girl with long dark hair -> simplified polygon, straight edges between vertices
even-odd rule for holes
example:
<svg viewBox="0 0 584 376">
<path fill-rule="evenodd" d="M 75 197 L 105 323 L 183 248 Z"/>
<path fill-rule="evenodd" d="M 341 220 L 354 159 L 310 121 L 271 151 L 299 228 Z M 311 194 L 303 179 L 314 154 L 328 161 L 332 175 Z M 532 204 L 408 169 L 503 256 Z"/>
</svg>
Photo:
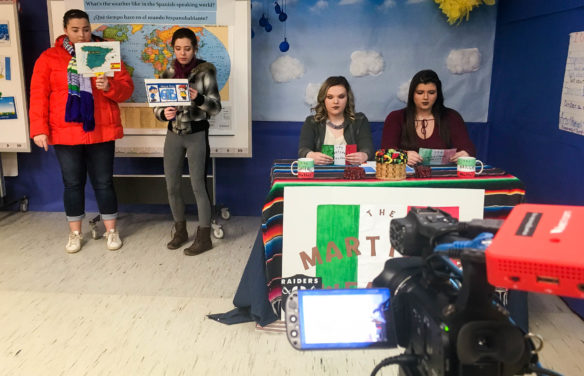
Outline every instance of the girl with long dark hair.
<svg viewBox="0 0 584 376">
<path fill-rule="evenodd" d="M 415 165 L 423 162 L 418 152 L 419 148 L 440 149 L 456 148 L 456 152 L 450 162 L 455 162 L 461 156 L 475 156 L 476 152 L 463 120 L 458 112 L 444 106 L 444 100 L 441 81 L 433 70 L 422 70 L 414 75 L 410 83 L 407 104 L 405 108 L 390 113 L 386 118 L 382 134 L 381 147 L 386 149 L 391 148 L 401 149 L 407 151 L 408 159 L 408 165 Z"/>
</svg>

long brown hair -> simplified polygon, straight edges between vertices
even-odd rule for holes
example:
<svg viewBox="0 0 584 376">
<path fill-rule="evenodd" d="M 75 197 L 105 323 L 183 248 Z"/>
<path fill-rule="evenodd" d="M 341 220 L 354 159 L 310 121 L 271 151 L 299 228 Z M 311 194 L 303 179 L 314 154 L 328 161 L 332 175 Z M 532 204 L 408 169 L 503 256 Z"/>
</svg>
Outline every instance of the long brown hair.
<svg viewBox="0 0 584 376">
<path fill-rule="evenodd" d="M 418 149 L 415 126 L 416 112 L 416 106 L 413 99 L 416 88 L 420 84 L 427 84 L 431 83 L 435 84 L 437 91 L 437 98 L 431 110 L 434 118 L 435 132 L 437 128 L 440 136 L 446 145 L 450 146 L 450 128 L 446 121 L 442 118 L 445 112 L 444 100 L 441 81 L 436 73 L 432 70 L 422 70 L 415 74 L 410 83 L 407 104 L 405 114 L 405 121 L 402 126 L 401 146 L 407 150 Z"/>
<path fill-rule="evenodd" d="M 317 123 L 324 123 L 328 118 L 328 114 L 326 110 L 325 99 L 329 89 L 333 86 L 342 86 L 346 89 L 347 95 L 347 103 L 344 110 L 344 115 L 345 119 L 355 120 L 354 99 L 354 95 L 348 82 L 344 76 L 332 76 L 327 78 L 321 86 L 317 98 L 317 105 L 311 109 L 315 112 L 314 118 Z"/>
</svg>

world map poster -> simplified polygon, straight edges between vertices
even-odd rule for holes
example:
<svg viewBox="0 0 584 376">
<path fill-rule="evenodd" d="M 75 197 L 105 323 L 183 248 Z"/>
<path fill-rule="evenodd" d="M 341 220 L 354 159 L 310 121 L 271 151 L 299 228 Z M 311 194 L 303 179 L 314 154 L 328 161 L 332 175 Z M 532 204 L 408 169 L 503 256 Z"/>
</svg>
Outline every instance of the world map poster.
<svg viewBox="0 0 584 376">
<path fill-rule="evenodd" d="M 147 24 L 92 24 L 93 34 L 100 36 L 105 40 L 119 42 L 122 61 L 133 80 L 135 89 L 131 97 L 121 105 L 121 116 L 126 134 L 165 134 L 167 127 L 167 122 L 163 122 L 156 119 L 148 107 L 147 94 L 145 89 L 144 80 L 159 78 L 164 71 L 172 63 L 174 56 L 171 43 L 173 32 L 182 27 L 187 27 L 193 31 L 197 37 L 198 49 L 196 54 L 197 58 L 210 62 L 216 67 L 219 92 L 224 108 L 222 112 L 210 120 L 210 128 L 214 131 L 231 129 L 230 113 L 228 104 L 230 100 L 229 80 L 231 72 L 231 61 L 229 51 L 229 26 L 194 26 Z"/>
<path fill-rule="evenodd" d="M 116 41 L 120 42 L 121 57 L 134 82 L 135 90 L 132 96 L 127 102 L 132 103 L 147 104 L 147 99 L 144 84 L 144 79 L 158 78 L 173 60 L 173 50 L 171 46 L 171 39 L 174 32 L 183 26 L 175 25 L 133 24 L 114 24 L 104 25 L 92 25 L 94 29 L 93 33 L 103 38 L 107 41 Z M 229 88 L 228 81 L 231 69 L 231 63 L 228 51 L 228 26 L 191 26 L 187 27 L 194 32 L 198 40 L 198 48 L 197 57 L 214 64 L 217 69 L 217 79 L 222 101 L 229 101 Z"/>
</svg>

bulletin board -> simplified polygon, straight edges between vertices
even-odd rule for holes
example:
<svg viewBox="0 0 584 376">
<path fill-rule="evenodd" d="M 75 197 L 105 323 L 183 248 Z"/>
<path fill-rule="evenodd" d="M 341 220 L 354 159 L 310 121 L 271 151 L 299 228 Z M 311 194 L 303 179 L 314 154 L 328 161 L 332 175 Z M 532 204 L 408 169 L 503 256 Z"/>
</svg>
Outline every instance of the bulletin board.
<svg viewBox="0 0 584 376">
<path fill-rule="evenodd" d="M 48 0 L 47 5 L 51 38 L 52 43 L 63 31 L 62 18 L 65 11 L 72 8 L 83 9 L 89 13 L 93 33 L 98 35 L 105 28 L 123 24 L 127 31 L 125 35 L 131 38 L 136 30 L 164 29 L 172 26 L 199 27 L 206 32 L 216 35 L 222 42 L 228 54 L 229 65 L 220 72 L 220 66 L 208 58 L 205 60 L 215 63 L 218 77 L 228 71 L 224 86 L 220 91 L 222 102 L 222 111 L 210 119 L 209 138 L 212 157 L 251 157 L 251 28 L 250 9 L 251 5 L 249 0 L 219 0 L 204 3 L 199 0 L 179 1 L 185 4 L 204 6 L 208 4 L 216 4 L 208 21 L 213 24 L 182 25 L 177 21 L 173 21 L 172 10 L 161 11 L 148 8 L 153 2 L 139 0 L 125 3 L 132 7 L 118 17 L 115 12 L 123 3 L 79 0 Z M 120 105 L 125 137 L 116 141 L 116 156 L 157 157 L 162 156 L 165 135 L 167 130 L 167 124 L 156 120 L 146 101 L 142 102 L 136 97 Z M 144 88 L 143 79 L 138 79 L 134 71 L 135 92 Z M 125 62 L 131 58 L 135 59 L 142 52 L 135 52 L 131 57 L 126 56 L 122 45 L 122 58 Z M 175 14 L 174 19 L 181 20 L 181 14 Z M 152 20 L 166 18 L 171 21 Z M 144 78 L 156 78 L 152 69 L 152 76 Z M 145 5 L 142 10 L 139 4 Z M 146 18 L 149 13 L 152 17 Z"/>
<path fill-rule="evenodd" d="M 0 1 L 0 152 L 30 152 L 30 145 L 28 121 L 28 114 L 25 90 L 19 24 L 16 6 L 12 1 Z"/>
</svg>

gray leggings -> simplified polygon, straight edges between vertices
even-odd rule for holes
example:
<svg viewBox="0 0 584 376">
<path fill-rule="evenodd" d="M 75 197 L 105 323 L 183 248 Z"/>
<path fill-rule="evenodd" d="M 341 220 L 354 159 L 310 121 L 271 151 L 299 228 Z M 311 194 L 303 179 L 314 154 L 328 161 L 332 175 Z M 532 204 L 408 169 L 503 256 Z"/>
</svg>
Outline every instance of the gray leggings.
<svg viewBox="0 0 584 376">
<path fill-rule="evenodd" d="M 168 130 L 165 140 L 164 149 L 164 169 L 169 202 L 173 217 L 176 222 L 185 221 L 185 204 L 181 192 L 181 181 L 185 155 L 186 154 L 188 161 L 189 173 L 198 211 L 199 227 L 210 227 L 211 219 L 211 206 L 209 196 L 206 187 L 206 163 L 208 155 L 207 132 L 203 131 L 184 135 L 178 135 Z"/>
</svg>

